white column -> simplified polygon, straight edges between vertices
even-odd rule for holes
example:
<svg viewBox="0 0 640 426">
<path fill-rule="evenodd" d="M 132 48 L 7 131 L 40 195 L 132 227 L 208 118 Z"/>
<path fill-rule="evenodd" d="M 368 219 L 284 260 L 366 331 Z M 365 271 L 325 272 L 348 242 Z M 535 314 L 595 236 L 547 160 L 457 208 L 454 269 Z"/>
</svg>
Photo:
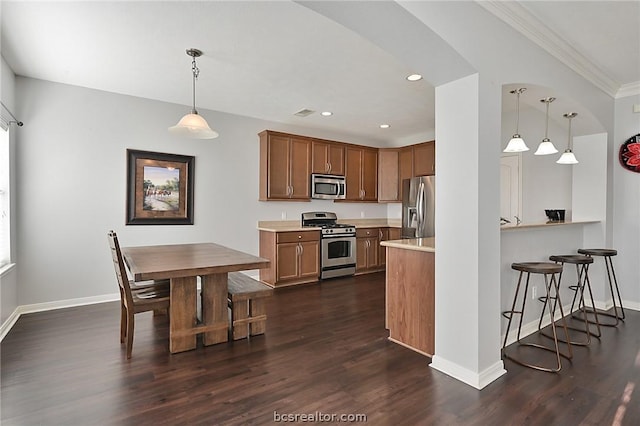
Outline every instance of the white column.
<svg viewBox="0 0 640 426">
<path fill-rule="evenodd" d="M 481 84 L 479 75 L 476 74 L 436 87 L 436 270 L 435 355 L 430 366 L 479 389 L 485 386 L 506 372 L 500 357 L 500 280 L 499 274 L 500 254 L 499 221 L 500 89 L 488 83 Z"/>
</svg>

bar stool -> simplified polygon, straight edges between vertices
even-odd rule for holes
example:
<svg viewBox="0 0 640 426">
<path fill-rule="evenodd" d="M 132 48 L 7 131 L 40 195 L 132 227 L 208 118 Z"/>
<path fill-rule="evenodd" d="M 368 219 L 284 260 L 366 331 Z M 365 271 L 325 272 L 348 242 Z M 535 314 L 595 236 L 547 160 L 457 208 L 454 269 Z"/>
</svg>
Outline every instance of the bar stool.
<svg viewBox="0 0 640 426">
<path fill-rule="evenodd" d="M 612 296 L 614 313 L 612 314 L 607 312 L 599 311 L 596 314 L 614 318 L 615 318 L 615 323 L 611 324 L 607 323 L 600 324 L 604 326 L 614 327 L 618 325 L 620 321 L 625 320 L 625 315 L 614 269 L 612 261 L 612 257 L 617 255 L 617 250 L 613 249 L 577 249 L 578 253 L 588 256 L 599 256 L 604 258 L 607 274 L 608 282 Z M 595 313 L 595 307 L 594 309 L 584 311 L 587 313 Z M 588 321 L 593 324 L 592 320 Z M 616 302 L 616 294 L 618 299 Z M 619 307 L 620 313 L 618 310 Z"/>
<path fill-rule="evenodd" d="M 556 274 L 562 273 L 562 265 L 549 262 L 525 262 L 521 263 L 512 263 L 511 268 L 520 272 L 511 310 L 503 312 L 502 315 L 509 320 L 502 349 L 503 358 L 507 358 L 521 365 L 541 371 L 552 372 L 559 372 L 561 368 L 561 356 L 570 360 L 572 357 L 572 349 L 561 303 L 559 293 L 558 283 L 556 279 Z M 551 302 L 547 305 L 551 323 L 551 327 L 553 334 L 554 346 L 550 347 L 540 344 L 525 342 L 521 342 L 520 337 L 529 285 L 530 274 L 540 274 L 544 276 L 546 295 L 547 300 L 555 298 L 559 306 L 561 316 L 560 319 L 567 340 L 562 343 L 566 343 L 568 350 L 568 354 L 565 354 L 560 351 L 554 315 L 555 313 L 551 306 Z M 520 346 L 528 346 L 541 349 L 555 353 L 558 365 L 554 368 L 524 362 L 510 355 L 506 351 L 506 345 L 512 320 L 515 314 L 519 314 L 520 318 L 517 335 L 517 341 Z M 517 312 L 516 305 L 524 273 L 526 275 L 526 279 L 521 309 Z"/>
<path fill-rule="evenodd" d="M 573 330 L 585 333 L 586 337 L 584 341 L 579 341 L 571 340 L 570 344 L 585 346 L 591 344 L 591 336 L 601 338 L 601 331 L 597 313 L 595 313 L 595 305 L 589 278 L 588 273 L 589 265 L 594 262 L 593 257 L 582 255 L 553 255 L 549 257 L 549 260 L 559 263 L 564 267 L 565 263 L 576 265 L 577 283 L 568 287 L 574 292 L 570 313 L 574 312 L 574 307 L 577 299 L 578 301 L 578 311 L 587 312 L 584 297 L 584 291 L 586 286 L 591 302 L 591 306 L 594 311 L 595 323 L 597 327 L 597 334 L 591 332 L 586 314 L 580 319 L 584 321 L 584 328 L 579 328 L 567 325 L 567 328 Z M 551 338 L 553 337 L 541 330 L 542 321 L 544 316 L 544 311 L 546 304 L 550 302 L 545 296 L 538 299 L 544 303 L 539 320 L 538 329 L 542 335 Z M 562 281 L 563 272 L 560 272 L 558 280 L 558 287 L 559 289 Z M 554 297 L 554 302 L 553 311 L 555 311 L 558 300 Z M 565 343 L 565 341 L 559 338 L 557 339 Z"/>
</svg>

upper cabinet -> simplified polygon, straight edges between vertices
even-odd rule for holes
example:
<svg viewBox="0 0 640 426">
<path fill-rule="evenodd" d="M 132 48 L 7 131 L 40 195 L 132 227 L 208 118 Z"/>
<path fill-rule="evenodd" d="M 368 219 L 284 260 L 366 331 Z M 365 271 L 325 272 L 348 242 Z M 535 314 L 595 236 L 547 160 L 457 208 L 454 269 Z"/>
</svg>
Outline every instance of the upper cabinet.
<svg viewBox="0 0 640 426">
<path fill-rule="evenodd" d="M 402 180 L 411 178 L 415 176 L 414 171 L 414 146 L 407 146 L 399 149 L 399 192 L 402 193 Z"/>
<path fill-rule="evenodd" d="M 419 144 L 413 146 L 414 166 L 414 176 L 418 176 L 435 175 L 435 141 L 430 141 Z"/>
<path fill-rule="evenodd" d="M 311 153 L 312 149 L 311 140 L 292 135 L 269 131 L 264 131 L 259 134 L 260 138 L 260 183 L 259 200 L 310 200 L 310 180 L 312 157 Z"/>
<path fill-rule="evenodd" d="M 402 201 L 402 180 L 418 176 L 431 175 L 435 174 L 435 141 L 429 141 L 424 143 L 397 148 L 379 148 L 378 180 L 378 202 L 398 202 Z"/>
<path fill-rule="evenodd" d="M 312 169 L 313 173 L 340 175 L 344 175 L 344 155 L 345 150 L 342 144 L 318 140 L 313 140 L 312 145 Z"/>
<path fill-rule="evenodd" d="M 376 148 L 265 130 L 259 134 L 260 140 L 260 176 L 259 201 L 282 200 L 311 201 L 310 177 L 312 173 L 346 176 L 346 196 L 344 201 L 377 202 L 402 202 L 402 181 L 409 178 L 435 174 L 435 141 L 431 141 L 397 148 Z"/>
<path fill-rule="evenodd" d="M 345 153 L 346 158 L 345 165 L 346 189 L 346 200 L 355 201 L 377 201 L 377 197 L 378 149 L 359 146 L 345 146 Z"/>
<path fill-rule="evenodd" d="M 399 181 L 400 149 L 394 148 L 388 149 L 380 149 L 378 154 L 378 202 L 391 202 L 398 201 L 401 196 Z"/>
</svg>

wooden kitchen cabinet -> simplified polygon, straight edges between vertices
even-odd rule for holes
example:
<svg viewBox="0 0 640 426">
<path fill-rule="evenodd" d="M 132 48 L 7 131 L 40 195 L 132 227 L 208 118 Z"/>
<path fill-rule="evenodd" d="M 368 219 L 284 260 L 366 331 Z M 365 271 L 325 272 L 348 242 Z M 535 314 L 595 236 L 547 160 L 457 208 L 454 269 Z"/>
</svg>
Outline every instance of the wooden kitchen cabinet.
<svg viewBox="0 0 640 426">
<path fill-rule="evenodd" d="M 401 228 L 397 227 L 389 227 L 388 230 L 388 240 L 396 240 L 401 239 Z"/>
<path fill-rule="evenodd" d="M 435 173 L 435 157 L 434 142 L 428 142 L 423 144 L 411 145 L 401 148 L 379 149 L 379 156 L 378 179 L 378 202 L 402 202 L 402 184 L 403 180 L 422 175 L 416 174 L 416 170 L 424 175 Z M 417 149 L 417 157 L 415 153 Z"/>
<path fill-rule="evenodd" d="M 314 140 L 312 143 L 312 169 L 313 173 L 339 175 L 344 176 L 344 155 L 344 146 L 341 144 L 318 140 Z"/>
<path fill-rule="evenodd" d="M 311 152 L 311 140 L 278 132 L 264 131 L 259 134 L 260 138 L 260 184 L 259 199 L 263 201 L 268 200 L 310 200 L 310 178 L 312 157 Z"/>
<path fill-rule="evenodd" d="M 390 227 L 388 228 L 380 228 L 380 242 L 384 241 L 401 239 L 401 228 Z M 386 247 L 379 245 L 379 263 L 380 267 L 386 267 Z"/>
<path fill-rule="evenodd" d="M 346 146 L 345 153 L 346 200 L 355 201 L 377 201 L 377 176 L 378 150 L 373 148 L 354 146 Z"/>
<path fill-rule="evenodd" d="M 356 273 L 374 272 L 381 269 L 380 258 L 380 228 L 365 228 L 356 230 Z"/>
<path fill-rule="evenodd" d="M 380 245 L 379 243 L 383 241 L 387 241 L 389 238 L 389 228 L 380 228 L 379 231 L 378 255 L 378 263 L 380 267 L 385 267 L 386 263 L 386 247 Z"/>
<path fill-rule="evenodd" d="M 420 176 L 435 175 L 435 141 L 431 141 L 418 144 L 413 146 L 414 176 Z"/>
<path fill-rule="evenodd" d="M 308 241 L 306 242 L 277 244 L 277 282 L 283 282 L 289 280 L 296 280 L 311 277 L 313 281 L 317 281 L 319 274 L 319 242 Z"/>
<path fill-rule="evenodd" d="M 400 149 L 399 154 L 399 179 L 398 184 L 399 190 L 399 196 L 398 201 L 402 201 L 402 183 L 404 179 L 409 179 L 415 176 L 413 167 L 414 159 L 414 150 L 413 146 L 408 146 Z"/>
<path fill-rule="evenodd" d="M 378 155 L 378 202 L 394 202 L 401 199 L 401 188 L 398 183 L 399 177 L 399 159 L 400 149 L 380 149 Z"/>
<path fill-rule="evenodd" d="M 313 231 L 287 232 L 276 232 L 260 231 L 260 257 L 270 259 L 270 268 L 260 270 L 260 280 L 275 287 L 318 281 L 320 273 L 320 231 Z"/>
</svg>

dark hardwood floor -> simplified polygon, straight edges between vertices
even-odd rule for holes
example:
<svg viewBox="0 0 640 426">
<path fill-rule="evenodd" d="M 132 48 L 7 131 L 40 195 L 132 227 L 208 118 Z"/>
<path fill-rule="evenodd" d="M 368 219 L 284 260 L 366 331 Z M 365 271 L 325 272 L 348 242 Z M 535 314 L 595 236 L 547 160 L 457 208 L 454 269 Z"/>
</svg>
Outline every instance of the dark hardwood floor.
<svg viewBox="0 0 640 426">
<path fill-rule="evenodd" d="M 168 317 L 137 314 L 132 360 L 127 360 L 119 339 L 119 306 L 117 302 L 23 315 L 1 343 L 1 425 L 167 425 L 272 424 L 277 415 L 301 413 L 365 414 L 369 425 L 640 425 L 640 312 L 627 310 L 627 320 L 617 328 L 604 328 L 603 337 L 587 347 L 575 347 L 573 362 L 564 361 L 560 374 L 540 373 L 505 360 L 507 373 L 480 392 L 428 367 L 430 359 L 388 341 L 384 323 L 384 274 L 378 274 L 325 281 L 319 284 L 277 290 L 268 303 L 267 335 L 171 355 L 168 351 Z"/>
</svg>

